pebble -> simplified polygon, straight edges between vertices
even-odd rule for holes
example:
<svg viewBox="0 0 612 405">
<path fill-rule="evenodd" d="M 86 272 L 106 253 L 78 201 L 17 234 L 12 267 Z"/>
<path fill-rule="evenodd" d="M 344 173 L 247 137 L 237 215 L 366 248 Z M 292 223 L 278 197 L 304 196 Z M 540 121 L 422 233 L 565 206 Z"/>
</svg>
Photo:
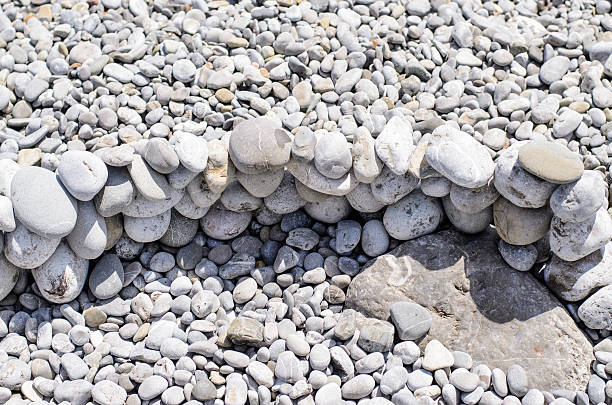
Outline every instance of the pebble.
<svg viewBox="0 0 612 405">
<path fill-rule="evenodd" d="M 71 150 L 62 155 L 57 171 L 59 177 L 62 183 L 73 197 L 81 201 L 90 201 L 104 186 L 108 177 L 108 171 L 106 166 L 100 158 L 90 152 Z"/>
</svg>

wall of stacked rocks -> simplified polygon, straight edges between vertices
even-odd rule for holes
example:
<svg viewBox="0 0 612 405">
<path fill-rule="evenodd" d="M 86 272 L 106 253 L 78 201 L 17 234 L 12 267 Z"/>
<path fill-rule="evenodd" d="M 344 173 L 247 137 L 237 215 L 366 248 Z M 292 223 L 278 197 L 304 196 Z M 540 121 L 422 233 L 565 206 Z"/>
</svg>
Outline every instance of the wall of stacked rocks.
<svg viewBox="0 0 612 405">
<path fill-rule="evenodd" d="M 158 240 L 170 247 L 185 246 L 201 227 L 207 236 L 219 240 L 232 239 L 247 229 L 253 217 L 261 224 L 275 223 L 279 217 L 303 208 L 313 219 L 332 225 L 348 217 L 353 210 L 365 215 L 385 210 L 381 220 L 371 219 L 360 229 L 363 252 L 372 257 L 387 252 L 390 238 L 405 241 L 434 232 L 447 220 L 463 233 L 476 234 L 493 225 L 500 237 L 498 248 L 503 258 L 515 269 L 524 272 L 545 261 L 544 279 L 551 289 L 565 301 L 583 302 L 577 307 L 577 315 L 589 329 L 601 330 L 612 329 L 611 275 L 607 268 L 612 250 L 607 244 L 612 237 L 612 220 L 608 212 L 607 188 L 602 172 L 584 169 L 580 156 L 558 143 L 543 140 L 517 141 L 495 153 L 449 122 L 422 136 L 413 133 L 410 121 L 399 115 L 392 117 L 375 140 L 365 129 L 347 138 L 342 133 L 301 129 L 290 134 L 274 119 L 265 117 L 243 121 L 222 139 L 207 141 L 185 128 L 177 128 L 170 140 L 153 138 L 94 151 L 69 150 L 62 154 L 56 172 L 39 167 L 21 167 L 9 158 L 0 161 L 0 244 L 4 253 L 0 257 L 0 299 L 4 299 L 16 284 L 20 269 L 31 270 L 40 294 L 53 303 L 69 302 L 79 295 L 88 279 L 91 292 L 101 300 L 115 295 L 112 278 L 121 261 L 107 252 Z M 308 229 L 304 230 L 299 243 L 308 243 Z M 94 268 L 89 262 L 98 258 Z"/>
</svg>

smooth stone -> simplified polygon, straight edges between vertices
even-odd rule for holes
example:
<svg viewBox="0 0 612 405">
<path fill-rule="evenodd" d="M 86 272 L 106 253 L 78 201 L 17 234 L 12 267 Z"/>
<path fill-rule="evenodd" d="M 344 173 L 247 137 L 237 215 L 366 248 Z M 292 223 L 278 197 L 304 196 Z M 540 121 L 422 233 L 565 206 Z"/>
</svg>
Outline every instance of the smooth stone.
<svg viewBox="0 0 612 405">
<path fill-rule="evenodd" d="M 295 160 L 291 160 L 286 166 L 287 170 L 295 177 L 295 179 L 309 188 L 323 194 L 337 196 L 344 196 L 353 190 L 359 183 L 354 174 L 350 171 L 343 176 L 337 179 L 333 179 L 326 177 L 319 172 L 313 163 L 306 163 Z"/>
<path fill-rule="evenodd" d="M 99 299 L 107 299 L 117 295 L 123 286 L 124 278 L 124 273 L 122 263 L 116 254 L 107 254 L 102 256 L 93 269 L 89 277 L 89 289 L 94 296 Z"/>
<path fill-rule="evenodd" d="M 202 208 L 210 208 L 221 196 L 222 191 L 228 186 L 224 185 L 218 193 L 213 191 L 209 186 L 204 176 L 197 176 L 186 186 L 187 193 L 196 206 Z"/>
<path fill-rule="evenodd" d="M 586 298 L 598 289 L 606 286 L 612 284 L 612 243 L 608 242 L 604 247 L 576 261 L 570 262 L 565 261 L 554 255 L 551 260 L 546 266 L 544 270 L 544 279 L 549 288 L 565 301 L 578 301 Z"/>
<path fill-rule="evenodd" d="M 536 209 L 532 209 L 519 207 L 513 204 L 505 198 L 500 198 L 493 204 L 493 218 L 496 229 L 500 237 L 506 242 L 513 245 L 528 245 L 537 241 L 547 234 L 551 226 L 552 212 L 548 206 Z"/>
<path fill-rule="evenodd" d="M 93 201 L 78 201 L 78 214 L 76 224 L 72 232 L 65 238 L 73 252 L 78 256 L 85 259 L 94 259 L 100 256 L 104 252 L 107 240 L 107 229 L 105 220 L 96 210 Z"/>
<path fill-rule="evenodd" d="M 501 238 L 497 246 L 502 257 L 509 266 L 519 271 L 529 271 L 535 264 L 538 258 L 538 251 L 535 245 L 531 244 L 520 246 L 509 244 L 502 239 Z"/>
<path fill-rule="evenodd" d="M 282 169 L 271 170 L 267 172 L 259 174 L 245 174 L 239 171 L 236 172 L 236 179 L 249 194 L 258 198 L 262 198 L 267 197 L 275 192 L 283 180 L 284 174 L 284 170 Z"/>
<path fill-rule="evenodd" d="M 259 174 L 274 168 L 279 168 L 289 161 L 291 149 L 291 139 L 285 130 L 279 127 L 276 121 L 263 117 L 243 121 L 234 128 L 229 139 L 229 154 L 236 168 L 246 174 Z"/>
<path fill-rule="evenodd" d="M 47 238 L 58 238 L 68 235 L 74 228 L 77 218 L 77 207 L 76 200 L 67 192 L 57 176 L 51 171 L 38 167 L 22 167 L 14 176 L 11 185 L 11 198 L 16 219 L 31 231 Z"/>
<path fill-rule="evenodd" d="M 330 196 L 324 200 L 317 202 L 305 204 L 304 209 L 309 216 L 318 221 L 330 224 L 334 224 L 347 217 L 351 211 L 351 207 L 346 198 L 342 196 Z"/>
<path fill-rule="evenodd" d="M 180 131 L 182 132 L 175 133 L 170 142 L 174 147 L 174 151 L 175 151 L 181 164 L 190 171 L 199 173 L 205 170 L 208 160 L 208 145 L 205 139 L 190 133 Z"/>
<path fill-rule="evenodd" d="M 585 388 L 590 376 L 590 366 L 593 356 L 592 347 L 574 321 L 554 295 L 528 272 L 516 272 L 506 265 L 497 250 L 498 237 L 492 229 L 475 236 L 467 236 L 455 231 L 443 231 L 401 244 L 397 249 L 370 262 L 353 280 L 347 290 L 345 307 L 381 319 L 388 319 L 392 303 L 409 299 L 429 310 L 432 317 L 432 325 L 426 338 L 420 344 L 422 348 L 432 339 L 438 340 L 450 350 L 460 350 L 475 354 L 472 348 L 479 347 L 478 356 L 474 358 L 474 365 L 485 364 L 492 368 L 507 369 L 509 363 L 521 364 L 527 371 L 531 384 L 545 390 L 561 386 L 576 390 Z M 467 293 L 456 286 L 470 286 Z"/>
<path fill-rule="evenodd" d="M 553 125 L 553 136 L 556 138 L 563 138 L 571 136 L 573 132 L 577 129 L 582 121 L 582 115 L 576 111 L 569 109 L 560 114 Z M 570 175 L 579 169 L 571 162 L 576 159 L 567 151 L 562 151 L 566 157 L 558 156 L 552 155 L 554 160 L 564 159 L 569 165 L 564 169 L 569 171 L 565 175 Z M 554 176 L 554 168 L 549 168 L 547 171 Z M 539 148 L 539 151 L 544 152 L 544 156 L 547 156 L 546 149 Z M 564 177 L 563 172 L 560 176 Z M 560 150 L 559 148 L 555 148 L 556 150 Z M 534 153 L 536 150 L 534 147 Z"/>
<path fill-rule="evenodd" d="M 14 176 L 20 168 L 18 164 L 12 160 L 8 159 L 0 159 L 0 194 L 8 197 L 11 196 L 11 186 L 12 180 Z"/>
<path fill-rule="evenodd" d="M 92 384 L 86 380 L 81 379 L 73 381 L 63 381 L 57 384 L 53 392 L 53 398 L 58 402 L 66 401 L 72 405 L 85 405 L 91 397 Z"/>
<path fill-rule="evenodd" d="M 269 195 L 264 198 L 264 204 L 267 209 L 273 213 L 279 215 L 284 215 L 296 211 L 307 203 L 306 202 L 298 191 L 298 184 L 292 175 L 288 171 L 284 171 L 281 182 L 275 190 Z M 267 173 L 273 177 L 275 172 L 273 171 Z"/>
<path fill-rule="evenodd" d="M 431 167 L 454 183 L 464 187 L 473 188 L 485 186 L 494 173 L 495 165 L 491 157 L 485 147 L 468 134 L 446 125 L 434 129 L 425 153 L 427 161 Z"/>
<path fill-rule="evenodd" d="M 59 178 L 68 191 L 77 199 L 83 201 L 90 201 L 104 186 L 108 177 L 108 171 L 106 166 L 102 160 L 91 152 L 70 150 L 62 155 L 57 171 Z"/>
<path fill-rule="evenodd" d="M 150 400 L 156 397 L 166 390 L 168 386 L 168 381 L 163 377 L 159 375 L 154 375 L 145 379 L 140 385 L 138 389 L 138 396 L 143 400 Z"/>
<path fill-rule="evenodd" d="M 461 211 L 469 214 L 473 214 L 480 212 L 494 203 L 498 199 L 500 194 L 492 184 L 487 185 L 479 188 L 467 188 L 452 184 L 450 192 L 450 199 L 455 207 Z"/>
<path fill-rule="evenodd" d="M 126 234 L 133 240 L 137 242 L 152 242 L 160 239 L 167 231 L 170 223 L 171 215 L 171 211 L 169 210 L 158 215 L 150 217 L 145 217 L 141 218 L 124 215 L 124 229 Z"/>
<path fill-rule="evenodd" d="M 401 340 L 408 340 L 413 341 L 418 339 L 425 335 L 430 330 L 432 319 L 429 311 L 420 305 L 412 302 L 397 302 L 392 304 L 391 304 L 389 308 L 392 321 L 396 328 L 398 336 Z"/>
<path fill-rule="evenodd" d="M 134 198 L 135 191 L 135 187 L 126 169 L 122 168 L 108 167 L 108 178 L 106 184 L 94 198 L 94 202 L 97 210 L 103 217 L 110 217 L 120 213 L 130 205 Z"/>
<path fill-rule="evenodd" d="M 61 242 L 53 254 L 44 264 L 37 268 L 32 270 L 32 274 L 37 285 L 43 297 L 49 301 L 55 303 L 64 303 L 69 302 L 76 298 L 82 290 L 86 280 L 89 267 L 89 260 L 77 257 L 66 243 Z"/>
<path fill-rule="evenodd" d="M 526 171 L 518 161 L 521 148 L 528 144 L 528 141 L 521 141 L 515 143 L 503 151 L 496 162 L 495 170 L 494 183 L 495 187 L 500 194 L 515 205 L 524 208 L 539 208 L 546 205 L 549 198 L 557 186 L 549 182 L 539 178 Z"/>
<path fill-rule="evenodd" d="M 303 376 L 302 370 L 298 359 L 295 354 L 290 351 L 285 351 L 279 354 L 274 370 L 275 376 L 280 379 L 288 383 L 293 384 L 300 380 Z"/>
<path fill-rule="evenodd" d="M 358 212 L 369 213 L 373 213 L 379 211 L 386 206 L 385 204 L 377 200 L 374 196 L 371 185 L 367 183 L 359 183 L 356 188 L 346 195 L 346 198 L 351 206 Z"/>
<path fill-rule="evenodd" d="M 415 190 L 396 203 L 387 207 L 383 217 L 383 223 L 390 236 L 399 240 L 410 240 L 427 234 L 436 230 L 443 217 L 442 207 L 440 203 L 437 199 L 426 196 L 419 190 Z"/>
<path fill-rule="evenodd" d="M 599 171 L 585 170 L 580 179 L 574 182 L 559 186 L 552 194 L 550 200 L 550 205 L 554 215 L 564 222 L 581 222 L 586 220 L 593 216 L 602 205 L 602 201 L 606 200 L 606 185 L 602 175 Z"/>
<path fill-rule="evenodd" d="M 428 178 L 421 180 L 421 191 L 426 195 L 433 197 L 439 198 L 447 196 L 450 192 L 453 184 L 447 179 L 443 177 L 439 177 L 435 178 Z M 473 190 L 472 188 L 467 190 Z"/>
<path fill-rule="evenodd" d="M 489 227 L 489 226 L 493 221 L 493 208 L 490 206 L 483 209 L 482 211 L 474 213 L 467 213 L 460 210 L 454 205 L 449 197 L 444 197 L 442 200 L 444 211 L 450 222 L 460 231 L 470 234 L 475 234 L 480 232 Z"/>
<path fill-rule="evenodd" d="M 91 393 L 94 401 L 101 405 L 120 405 L 124 404 L 126 400 L 128 395 L 125 389 L 119 385 L 111 381 L 107 380 L 103 380 L 96 383 L 93 387 Z"/>
<path fill-rule="evenodd" d="M 584 322 L 585 326 L 594 330 L 610 330 L 612 327 L 612 318 L 610 315 L 612 312 L 612 285 L 609 285 L 598 290 L 582 303 L 578 309 L 578 317 Z"/>
<path fill-rule="evenodd" d="M 365 254 L 372 257 L 376 257 L 386 252 L 389 246 L 389 236 L 382 221 L 376 220 L 370 220 L 363 225 L 361 239 L 361 246 Z"/>
<path fill-rule="evenodd" d="M 529 377 L 526 371 L 521 365 L 517 364 L 512 364 L 508 369 L 506 377 L 507 377 L 508 387 L 511 394 L 519 398 L 524 396 L 528 391 L 529 381 Z"/>
<path fill-rule="evenodd" d="M 235 212 L 227 210 L 218 206 L 213 206 L 200 221 L 202 229 L 206 235 L 212 238 L 220 240 L 226 240 L 233 239 L 245 230 L 249 226 L 252 216 L 251 212 Z"/>
<path fill-rule="evenodd" d="M 351 169 L 352 163 L 352 158 L 351 151 L 345 137 L 341 132 L 334 131 L 322 134 L 319 138 L 315 147 L 314 163 L 317 170 L 324 176 L 331 179 L 338 179 L 345 175 Z"/>
<path fill-rule="evenodd" d="M 230 183 L 223 193 L 220 199 L 221 204 L 227 209 L 234 212 L 244 212 L 255 211 L 263 205 L 263 200 L 253 196 L 245 190 L 239 182 L 235 181 Z"/>
<path fill-rule="evenodd" d="M 199 228 L 199 218 L 194 219 L 185 217 L 176 210 L 172 209 L 171 212 L 170 222 L 167 230 L 160 239 L 160 242 L 167 246 L 175 248 L 184 246 L 190 243 L 194 238 Z"/>
<path fill-rule="evenodd" d="M 170 144 L 165 138 L 160 138 L 156 137 L 149 140 L 145 147 L 143 156 L 146 162 L 157 172 L 163 174 L 168 174 L 176 170 L 180 163 L 179 157 Z"/>
<path fill-rule="evenodd" d="M 341 390 L 343 398 L 350 399 L 359 399 L 364 397 L 370 394 L 375 387 L 376 383 L 373 377 L 367 374 L 361 374 L 352 378 L 343 384 Z"/>
<path fill-rule="evenodd" d="M 385 166 L 380 174 L 370 185 L 372 194 L 375 200 L 382 204 L 387 205 L 394 204 L 413 191 L 419 185 L 419 179 L 408 172 L 402 175 L 397 175 Z"/>
<path fill-rule="evenodd" d="M 540 80 L 545 84 L 549 85 L 558 80 L 562 79 L 569 69 L 571 65 L 570 60 L 567 56 L 554 56 L 548 60 L 541 66 L 539 76 Z"/>
<path fill-rule="evenodd" d="M 194 219 L 201 219 L 208 211 L 210 207 L 204 207 L 204 208 L 196 206 L 191 198 L 188 193 L 185 193 L 182 198 L 173 208 L 182 215 L 187 218 Z"/>
<path fill-rule="evenodd" d="M 451 352 L 439 341 L 434 338 L 425 345 L 422 367 L 426 370 L 430 371 L 450 367 L 454 364 L 454 358 Z"/>
<path fill-rule="evenodd" d="M 563 260 L 572 262 L 580 259 L 596 251 L 606 245 L 612 237 L 612 219 L 605 206 L 603 206 L 590 218 L 581 222 L 564 222 L 557 217 L 553 217 L 550 227 L 550 247 L 552 252 Z"/>
<path fill-rule="evenodd" d="M 378 157 L 375 148 L 375 140 L 365 128 L 361 127 L 355 133 L 351 150 L 353 162 L 352 165 L 356 179 L 361 183 L 366 183 L 368 184 L 375 180 L 380 173 L 383 167 L 383 163 Z M 376 138 L 379 139 L 380 135 Z"/>
<path fill-rule="evenodd" d="M 228 339 L 236 344 L 249 344 L 258 343 L 263 341 L 264 325 L 254 319 L 242 317 L 237 317 L 231 322 L 227 332 Z"/>
<path fill-rule="evenodd" d="M 163 174 L 157 172 L 141 157 L 136 154 L 131 164 L 127 166 L 132 180 L 138 191 L 149 201 L 157 202 L 172 199 L 173 194 L 178 192 L 170 186 L 166 178 Z"/>
<path fill-rule="evenodd" d="M 185 193 L 184 190 L 171 189 L 170 198 L 158 201 L 153 201 L 149 200 L 136 190 L 132 201 L 122 212 L 122 214 L 132 217 L 141 218 L 150 217 L 162 214 L 170 209 L 182 199 Z"/>
<path fill-rule="evenodd" d="M 408 170 L 411 155 L 415 148 L 412 132 L 412 126 L 408 120 L 400 116 L 393 116 L 387 123 L 381 133 L 377 136 L 375 145 L 378 158 L 395 174 L 399 176 L 404 175 Z"/>
<path fill-rule="evenodd" d="M 19 222 L 16 222 L 16 229 L 12 232 L 5 233 L 4 238 L 4 253 L 8 261 L 19 268 L 26 269 L 32 269 L 40 266 L 49 259 L 55 251 L 62 238 L 46 238 L 31 232 Z"/>
<path fill-rule="evenodd" d="M 579 154 L 573 152 L 561 145 L 555 142 L 531 141 L 519 149 L 518 159 L 521 167 L 533 175 L 552 183 L 561 184 L 569 183 L 580 179 L 584 171 L 584 167 Z"/>
</svg>

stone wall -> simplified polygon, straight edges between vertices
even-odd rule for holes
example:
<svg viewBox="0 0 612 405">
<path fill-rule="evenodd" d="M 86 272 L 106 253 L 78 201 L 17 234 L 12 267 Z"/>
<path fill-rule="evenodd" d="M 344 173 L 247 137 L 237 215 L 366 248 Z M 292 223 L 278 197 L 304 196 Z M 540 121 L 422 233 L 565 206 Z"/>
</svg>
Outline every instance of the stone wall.
<svg viewBox="0 0 612 405">
<path fill-rule="evenodd" d="M 135 243 L 159 241 L 169 246 L 182 246 L 194 237 L 200 226 L 208 237 L 228 241 L 245 230 L 254 216 L 260 224 L 302 208 L 316 220 L 333 224 L 347 217 L 353 209 L 363 214 L 384 210 L 382 226 L 371 225 L 362 239 L 369 240 L 367 255 L 376 256 L 386 252 L 389 237 L 407 241 L 436 231 L 445 217 L 460 231 L 474 235 L 494 224 L 501 239 L 497 245 L 502 256 L 515 270 L 526 271 L 553 256 L 543 274 L 552 291 L 567 301 L 585 301 L 578 307 L 578 316 L 590 329 L 611 329 L 612 297 L 607 244 L 612 237 L 612 220 L 608 212 L 607 188 L 603 173 L 584 169 L 580 157 L 558 143 L 539 141 L 515 141 L 497 154 L 449 123 L 415 141 L 409 121 L 395 115 L 376 139 L 357 129 L 350 144 L 342 133 L 286 132 L 274 119 L 260 118 L 240 122 L 229 136 L 211 142 L 186 131 L 176 131 L 170 140 L 154 138 L 92 152 L 70 150 L 62 155 L 56 173 L 40 167 L 20 167 L 12 160 L 0 160 L 0 229 L 5 235 L 0 241 L 4 254 L 0 256 L 0 299 L 7 296 L 17 281 L 18 269 L 31 269 L 40 293 L 52 303 L 71 302 L 81 291 L 87 279 L 89 261 L 102 256 L 105 251 Z M 105 269 L 118 265 L 100 260 L 90 278 L 105 278 Z"/>
</svg>

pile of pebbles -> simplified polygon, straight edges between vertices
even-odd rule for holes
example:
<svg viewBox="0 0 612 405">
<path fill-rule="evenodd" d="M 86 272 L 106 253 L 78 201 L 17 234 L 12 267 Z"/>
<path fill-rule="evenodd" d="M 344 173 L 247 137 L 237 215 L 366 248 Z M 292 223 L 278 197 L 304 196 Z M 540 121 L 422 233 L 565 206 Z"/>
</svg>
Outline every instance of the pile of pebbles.
<svg viewBox="0 0 612 405">
<path fill-rule="evenodd" d="M 431 403 L 486 405 L 601 404 L 612 399 L 612 270 L 612 220 L 608 212 L 612 116 L 612 5 L 604 0 L 546 4 L 528 0 L 519 2 L 323 0 L 148 2 L 141 0 L 0 2 L 0 300 L 0 402 L 23 402 L 211 404 L 402 404 Z M 551 393 L 531 388 L 520 366 L 492 370 L 472 363 L 468 353 L 451 352 L 434 339 L 421 352 L 415 342 L 427 333 L 429 316 L 426 309 L 409 303 L 395 303 L 391 321 L 371 319 L 343 307 L 346 289 L 363 264 L 407 240 L 431 233 L 449 223 L 465 233 L 477 233 L 495 224 L 501 256 L 516 270 L 538 272 L 596 344 L 593 373 L 586 392 L 559 390 Z"/>
</svg>

